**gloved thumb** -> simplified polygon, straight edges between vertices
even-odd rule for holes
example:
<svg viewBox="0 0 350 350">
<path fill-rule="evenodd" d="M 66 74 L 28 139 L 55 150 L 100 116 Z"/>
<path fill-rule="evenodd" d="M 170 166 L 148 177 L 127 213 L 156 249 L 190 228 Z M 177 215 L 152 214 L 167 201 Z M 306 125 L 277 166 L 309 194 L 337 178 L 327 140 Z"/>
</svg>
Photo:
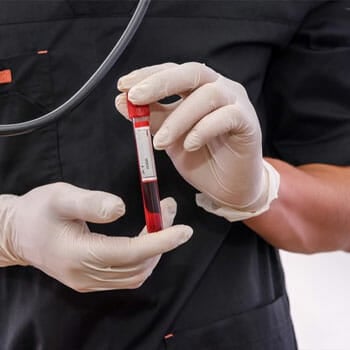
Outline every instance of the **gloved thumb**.
<svg viewBox="0 0 350 350">
<path fill-rule="evenodd" d="M 64 183 L 59 183 L 59 194 L 54 201 L 54 208 L 57 215 L 65 219 L 76 219 L 96 223 L 107 223 L 115 220 L 124 215 L 125 211 L 125 205 L 121 198 L 109 193 L 101 191 L 94 191 L 83 189 Z"/>
<path fill-rule="evenodd" d="M 162 214 L 163 226 L 164 229 L 169 227 L 172 225 L 177 212 L 177 205 L 176 201 L 173 198 L 169 197 L 164 199 L 161 202 L 161 210 Z"/>
</svg>

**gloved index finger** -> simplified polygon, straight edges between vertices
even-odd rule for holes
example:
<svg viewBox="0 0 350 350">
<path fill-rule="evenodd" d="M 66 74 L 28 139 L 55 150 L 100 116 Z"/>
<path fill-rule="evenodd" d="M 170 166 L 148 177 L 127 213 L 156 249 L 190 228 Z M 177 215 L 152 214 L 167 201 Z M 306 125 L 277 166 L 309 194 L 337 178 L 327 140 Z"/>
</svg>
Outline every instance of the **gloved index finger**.
<svg viewBox="0 0 350 350">
<path fill-rule="evenodd" d="M 126 92 L 135 85 L 152 75 L 161 71 L 169 69 L 177 66 L 177 64 L 169 62 L 165 63 L 141 68 L 133 71 L 130 73 L 119 78 L 118 83 L 118 90 L 123 91 L 121 92 Z"/>
<path fill-rule="evenodd" d="M 131 88 L 129 92 L 128 97 L 133 104 L 150 104 L 169 96 L 182 94 L 188 91 L 193 90 L 202 85 L 214 81 L 218 78 L 218 74 L 213 70 L 203 64 L 193 62 L 189 62 L 169 69 L 163 70 L 152 75 L 142 81 Z"/>
</svg>

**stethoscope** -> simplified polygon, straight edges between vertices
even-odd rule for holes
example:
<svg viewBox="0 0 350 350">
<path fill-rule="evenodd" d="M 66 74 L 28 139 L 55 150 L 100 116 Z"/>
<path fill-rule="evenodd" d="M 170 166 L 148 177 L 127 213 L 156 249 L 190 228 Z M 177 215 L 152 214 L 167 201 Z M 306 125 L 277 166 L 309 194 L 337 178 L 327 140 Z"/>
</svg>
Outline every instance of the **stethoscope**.
<svg viewBox="0 0 350 350">
<path fill-rule="evenodd" d="M 65 113 L 72 110 L 86 98 L 105 76 L 110 70 L 125 50 L 142 22 L 151 1 L 152 0 L 139 0 L 138 4 L 128 24 L 120 38 L 106 58 L 96 71 L 92 75 L 84 85 L 72 96 L 65 102 L 53 110 L 39 117 L 25 122 L 0 125 L 0 136 L 14 136 L 29 133 L 45 126 L 63 117 Z"/>
</svg>

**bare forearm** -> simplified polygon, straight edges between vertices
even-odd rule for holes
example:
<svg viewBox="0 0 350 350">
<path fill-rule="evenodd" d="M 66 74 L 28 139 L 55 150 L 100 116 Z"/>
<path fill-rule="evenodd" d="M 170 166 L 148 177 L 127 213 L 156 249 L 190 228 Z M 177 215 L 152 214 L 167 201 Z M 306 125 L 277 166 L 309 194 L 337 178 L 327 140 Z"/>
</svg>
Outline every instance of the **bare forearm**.
<svg viewBox="0 0 350 350">
<path fill-rule="evenodd" d="M 284 162 L 274 159 L 265 159 L 277 169 L 281 176 L 281 181 L 278 200 L 273 201 L 269 211 L 259 216 L 245 221 L 247 225 L 269 242 L 279 248 L 291 251 L 307 253 L 336 250 L 350 250 L 350 167 L 342 167 L 319 164 L 311 164 L 298 167 L 294 167 Z"/>
</svg>

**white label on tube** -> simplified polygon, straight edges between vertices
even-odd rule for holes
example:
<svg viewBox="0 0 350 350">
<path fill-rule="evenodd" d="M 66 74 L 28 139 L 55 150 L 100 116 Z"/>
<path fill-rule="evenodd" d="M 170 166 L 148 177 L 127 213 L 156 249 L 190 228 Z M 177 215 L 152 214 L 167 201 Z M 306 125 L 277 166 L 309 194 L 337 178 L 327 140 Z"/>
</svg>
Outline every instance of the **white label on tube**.
<svg viewBox="0 0 350 350">
<path fill-rule="evenodd" d="M 138 127 L 134 129 L 136 142 L 137 146 L 137 151 L 141 176 L 142 180 L 151 180 L 156 179 L 156 175 L 154 158 L 151 137 L 149 127 Z"/>
</svg>

